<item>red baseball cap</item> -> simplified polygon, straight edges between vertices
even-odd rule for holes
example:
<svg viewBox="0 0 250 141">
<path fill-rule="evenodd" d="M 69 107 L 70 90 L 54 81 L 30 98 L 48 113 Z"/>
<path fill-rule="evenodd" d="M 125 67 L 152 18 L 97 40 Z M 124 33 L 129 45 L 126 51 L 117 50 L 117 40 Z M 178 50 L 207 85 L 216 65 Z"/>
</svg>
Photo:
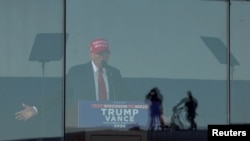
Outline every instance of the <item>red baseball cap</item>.
<svg viewBox="0 0 250 141">
<path fill-rule="evenodd" d="M 101 52 L 102 51 L 106 51 L 110 52 L 109 48 L 109 44 L 107 40 L 106 39 L 98 38 L 100 39 L 96 39 L 91 42 L 90 47 L 90 52 L 97 53 Z"/>
</svg>

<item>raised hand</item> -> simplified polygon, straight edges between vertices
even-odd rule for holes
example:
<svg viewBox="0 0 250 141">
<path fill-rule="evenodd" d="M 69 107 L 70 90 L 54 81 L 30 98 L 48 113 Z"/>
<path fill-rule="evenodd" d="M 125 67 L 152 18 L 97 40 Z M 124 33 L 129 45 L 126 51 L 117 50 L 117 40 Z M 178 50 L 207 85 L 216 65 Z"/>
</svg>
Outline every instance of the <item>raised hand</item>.
<svg viewBox="0 0 250 141">
<path fill-rule="evenodd" d="M 36 115 L 38 113 L 36 109 L 35 108 L 35 107 L 30 106 L 23 103 L 22 104 L 23 110 L 20 111 L 15 113 L 16 118 L 17 120 L 21 120 L 25 121 Z"/>
</svg>

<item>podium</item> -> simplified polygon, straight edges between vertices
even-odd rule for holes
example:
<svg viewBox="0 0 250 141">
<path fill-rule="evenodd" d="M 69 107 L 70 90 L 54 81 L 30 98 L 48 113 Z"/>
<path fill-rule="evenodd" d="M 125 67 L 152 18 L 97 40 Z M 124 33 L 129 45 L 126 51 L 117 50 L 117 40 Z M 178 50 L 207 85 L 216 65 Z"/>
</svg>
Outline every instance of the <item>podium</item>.
<svg viewBox="0 0 250 141">
<path fill-rule="evenodd" d="M 80 100 L 76 103 L 66 111 L 66 137 L 65 135 L 66 140 L 75 141 L 136 141 L 147 141 L 147 133 L 141 130 L 135 131 L 136 130 L 130 131 L 136 126 L 142 128 L 146 128 L 148 120 L 148 105 L 141 101 L 103 101 L 105 102 L 97 101 L 88 101 Z"/>
<path fill-rule="evenodd" d="M 66 110 L 66 127 L 73 128 L 79 128 L 87 130 L 104 130 L 108 129 L 121 130 L 126 130 L 131 128 L 135 126 L 139 126 L 141 128 L 146 128 L 148 120 L 148 105 L 146 104 L 142 101 L 90 101 L 80 100 L 77 103 L 73 104 L 70 108 Z"/>
</svg>

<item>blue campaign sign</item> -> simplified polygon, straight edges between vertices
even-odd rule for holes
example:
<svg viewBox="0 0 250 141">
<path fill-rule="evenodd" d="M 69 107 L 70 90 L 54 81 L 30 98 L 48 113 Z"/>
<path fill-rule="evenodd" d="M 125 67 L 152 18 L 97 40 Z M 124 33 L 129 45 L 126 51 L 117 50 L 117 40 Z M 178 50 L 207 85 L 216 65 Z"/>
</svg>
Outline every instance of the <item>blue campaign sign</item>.
<svg viewBox="0 0 250 141">
<path fill-rule="evenodd" d="M 130 128 L 134 126 L 139 126 L 140 128 L 144 128 L 147 126 L 148 118 L 148 105 L 142 101 L 103 101 L 105 102 L 97 101 L 84 101 L 80 100 L 82 101 L 78 101 L 78 127 L 83 128 L 123 128 L 125 129 Z"/>
</svg>

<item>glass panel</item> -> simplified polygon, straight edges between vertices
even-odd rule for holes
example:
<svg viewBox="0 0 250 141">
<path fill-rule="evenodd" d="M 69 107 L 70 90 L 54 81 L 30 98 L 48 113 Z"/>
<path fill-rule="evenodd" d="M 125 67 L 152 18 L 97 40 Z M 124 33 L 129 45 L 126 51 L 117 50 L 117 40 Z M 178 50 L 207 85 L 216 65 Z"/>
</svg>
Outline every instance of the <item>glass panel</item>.
<svg viewBox="0 0 250 141">
<path fill-rule="evenodd" d="M 67 109 L 66 114 L 66 128 L 70 132 L 79 129 L 83 130 L 109 128 L 123 130 L 136 126 L 146 129 L 148 128 L 147 122 L 148 118 L 144 114 L 144 108 L 137 108 L 145 104 L 145 95 L 154 87 L 158 87 L 164 98 L 163 101 L 164 115 L 166 124 L 170 124 L 170 118 L 173 114 L 172 109 L 186 94 L 190 90 L 198 101 L 197 117 L 196 120 L 199 128 L 207 128 L 207 124 L 223 124 L 227 122 L 227 62 L 226 57 L 227 35 L 227 12 L 228 4 L 222 1 L 207 1 L 193 0 L 185 1 L 181 0 L 167 1 L 135 0 L 111 0 L 107 1 L 99 0 L 73 0 L 67 2 L 67 31 L 71 36 L 67 45 L 67 63 L 66 70 L 67 74 L 66 97 L 66 105 Z M 127 90 L 125 94 L 118 92 L 122 88 L 116 88 L 113 84 L 118 85 L 120 81 L 114 82 L 118 77 L 114 72 L 106 74 L 106 78 L 113 80 L 108 83 L 109 88 L 108 102 L 100 101 L 97 92 L 97 73 L 95 77 L 89 57 L 104 57 L 99 59 L 105 59 L 106 55 L 98 54 L 99 47 L 105 49 L 106 45 L 103 41 L 95 42 L 91 45 L 92 39 L 103 38 L 109 42 L 110 51 L 108 65 L 105 69 L 108 72 L 114 70 L 110 66 L 118 68 L 121 74 Z M 189 124 L 185 118 L 185 112 L 181 111 L 180 117 L 185 129 L 189 128 Z M 95 50 L 90 53 L 90 45 Z M 88 65 L 81 65 L 87 62 Z M 134 114 L 130 110 L 135 110 Z"/>
<path fill-rule="evenodd" d="M 63 50 L 63 0 L 0 0 L 0 16 L 1 20 L 0 25 L 0 35 L 1 39 L 0 46 L 0 62 L 1 66 L 0 73 L 0 103 L 1 111 L 0 134 L 1 132 L 0 140 L 15 140 L 39 138 L 61 138 L 63 134 Z"/>
<path fill-rule="evenodd" d="M 247 109 L 250 107 L 250 94 L 249 96 L 250 88 L 250 84 L 249 63 L 248 61 L 250 57 L 249 56 L 250 49 L 249 45 L 250 35 L 250 27 L 249 29 L 250 21 L 249 13 L 250 11 L 250 3 L 246 1 L 233 1 L 231 7 L 231 36 L 230 40 L 231 46 L 231 53 L 234 58 L 231 58 L 231 121 L 234 124 L 241 124 L 250 123 L 250 114 Z"/>
</svg>

